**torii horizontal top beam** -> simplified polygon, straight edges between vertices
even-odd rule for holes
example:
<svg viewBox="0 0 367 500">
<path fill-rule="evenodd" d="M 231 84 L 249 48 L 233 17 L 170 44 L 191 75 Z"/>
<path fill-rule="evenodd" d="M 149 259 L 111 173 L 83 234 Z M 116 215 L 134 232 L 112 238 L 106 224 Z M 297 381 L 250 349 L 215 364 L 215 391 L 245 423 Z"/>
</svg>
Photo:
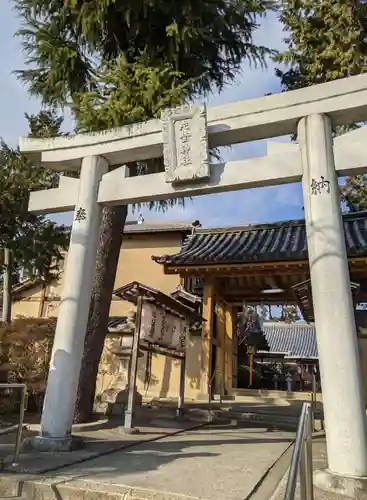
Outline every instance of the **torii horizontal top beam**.
<svg viewBox="0 0 367 500">
<path fill-rule="evenodd" d="M 365 121 L 367 116 L 367 75 L 359 75 L 306 88 L 210 108 L 207 113 L 209 141 L 210 147 L 216 147 L 291 134 L 295 132 L 297 123 L 302 117 L 317 113 L 323 113 L 331 117 L 334 126 Z M 146 122 L 134 124 L 102 132 L 49 139 L 20 138 L 20 150 L 25 153 L 34 154 L 48 166 L 56 170 L 79 169 L 83 157 L 93 155 L 103 155 L 111 165 L 115 165 L 162 156 L 162 130 L 160 120 L 151 120 Z"/>
<path fill-rule="evenodd" d="M 176 186 L 165 181 L 165 173 L 158 173 L 128 178 L 128 167 L 122 166 L 107 173 L 103 176 L 99 187 L 98 200 L 102 205 L 118 205 L 163 200 L 188 196 L 196 196 L 215 193 L 296 182 L 301 181 L 302 173 L 302 166 L 301 157 L 298 145 L 293 143 L 268 142 L 268 156 L 228 162 L 224 164 L 212 164 L 210 179 L 196 183 L 184 183 Z M 335 172 L 340 176 L 361 174 L 366 171 L 366 160 L 365 145 L 367 141 L 367 127 L 363 127 L 338 137 L 334 141 Z M 43 214 L 61 212 L 73 210 L 77 203 L 79 186 L 79 179 L 70 178 L 61 176 L 59 188 L 33 192 L 30 194 L 29 209 L 32 213 Z"/>
</svg>

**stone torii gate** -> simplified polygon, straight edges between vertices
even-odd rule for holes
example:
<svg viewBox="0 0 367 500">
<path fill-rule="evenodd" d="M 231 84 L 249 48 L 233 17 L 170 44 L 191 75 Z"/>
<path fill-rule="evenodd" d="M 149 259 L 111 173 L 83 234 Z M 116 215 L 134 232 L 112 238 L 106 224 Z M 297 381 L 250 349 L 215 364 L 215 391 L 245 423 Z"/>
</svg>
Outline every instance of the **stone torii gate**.
<svg viewBox="0 0 367 500">
<path fill-rule="evenodd" d="M 332 126 L 361 122 L 367 119 L 367 76 L 362 75 L 308 88 L 212 108 L 185 106 L 162 113 L 161 120 L 153 120 L 99 133 L 51 139 L 20 138 L 20 150 L 38 158 L 47 166 L 59 171 L 80 170 L 80 179 L 61 177 L 59 188 L 31 193 L 28 210 L 37 213 L 51 213 L 74 210 L 74 217 L 62 296 L 38 441 L 40 449 L 68 450 L 72 445 L 71 430 L 98 243 L 101 207 L 205 194 L 302 181 L 308 244 L 308 250 L 322 382 L 329 469 L 317 475 L 316 482 L 321 486 L 355 494 L 367 484 L 367 446 L 365 405 L 359 368 L 359 357 L 337 177 L 365 172 L 367 131 L 364 127 L 332 141 Z M 300 145 L 269 144 L 267 157 L 209 165 L 209 148 L 297 133 Z M 130 178 L 125 163 L 163 156 L 165 161 L 166 172 Z"/>
</svg>

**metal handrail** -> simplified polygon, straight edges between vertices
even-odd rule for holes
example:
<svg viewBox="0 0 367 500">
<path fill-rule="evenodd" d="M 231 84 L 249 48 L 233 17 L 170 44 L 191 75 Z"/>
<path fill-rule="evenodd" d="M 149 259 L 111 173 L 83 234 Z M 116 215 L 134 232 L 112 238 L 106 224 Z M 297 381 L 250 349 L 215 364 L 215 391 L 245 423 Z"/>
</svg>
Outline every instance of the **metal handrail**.
<svg viewBox="0 0 367 500">
<path fill-rule="evenodd" d="M 294 500 L 297 481 L 297 474 L 299 470 L 301 500 L 313 500 L 313 482 L 312 459 L 312 430 L 313 420 L 312 407 L 310 403 L 304 403 L 302 407 L 295 443 L 292 455 L 284 500 Z"/>
<path fill-rule="evenodd" d="M 18 464 L 18 460 L 20 452 L 22 441 L 22 435 L 24 419 L 25 407 L 27 388 L 26 384 L 20 383 L 0 383 L 0 388 L 7 388 L 11 389 L 13 388 L 17 389 L 21 389 L 21 396 L 20 405 L 19 420 L 18 424 L 13 425 L 8 427 L 4 429 L 0 429 L 0 436 L 8 434 L 16 431 L 16 438 L 15 447 L 12 465 L 14 466 Z"/>
</svg>

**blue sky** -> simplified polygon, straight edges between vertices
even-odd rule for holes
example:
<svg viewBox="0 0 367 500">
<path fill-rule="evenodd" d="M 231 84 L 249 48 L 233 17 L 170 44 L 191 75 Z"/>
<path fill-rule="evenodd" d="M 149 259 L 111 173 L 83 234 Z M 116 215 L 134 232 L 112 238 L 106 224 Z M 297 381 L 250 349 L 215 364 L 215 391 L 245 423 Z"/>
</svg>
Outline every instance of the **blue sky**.
<svg viewBox="0 0 367 500">
<path fill-rule="evenodd" d="M 145 220 L 163 219 L 170 220 L 200 220 L 203 225 L 214 227 L 282 220 L 303 217 L 301 189 L 299 185 L 286 185 L 205 196 L 186 201 L 185 208 L 175 207 L 164 214 L 142 210 Z M 29 97 L 26 90 L 16 79 L 11 71 L 23 68 L 23 59 L 19 42 L 13 35 L 18 27 L 18 21 L 12 9 L 11 0 L 2 0 L 1 12 L 0 51 L 0 134 L 9 144 L 16 145 L 19 136 L 27 133 L 27 124 L 23 113 L 38 112 L 40 106 L 38 101 Z M 267 69 L 251 68 L 245 63 L 237 81 L 227 86 L 220 95 L 213 95 L 208 101 L 208 105 L 224 105 L 228 103 L 262 96 L 267 93 L 280 91 L 279 81 L 274 74 L 274 67 L 270 61 Z M 255 36 L 257 42 L 272 48 L 281 49 L 283 35 L 281 26 L 274 15 L 269 15 L 263 22 Z M 258 141 L 237 146 L 222 152 L 223 159 L 238 159 L 265 155 L 265 141 Z M 70 222 L 71 218 L 69 214 L 56 216 L 55 220 L 66 223 Z"/>
</svg>

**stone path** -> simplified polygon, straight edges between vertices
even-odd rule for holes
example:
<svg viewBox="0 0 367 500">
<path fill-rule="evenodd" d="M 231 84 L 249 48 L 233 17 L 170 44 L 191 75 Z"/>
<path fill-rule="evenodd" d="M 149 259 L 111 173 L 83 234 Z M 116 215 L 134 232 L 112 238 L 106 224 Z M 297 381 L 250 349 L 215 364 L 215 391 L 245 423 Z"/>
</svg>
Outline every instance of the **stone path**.
<svg viewBox="0 0 367 500">
<path fill-rule="evenodd" d="M 293 429 L 286 431 L 259 421 L 223 421 L 219 424 L 184 421 L 179 423 L 172 418 L 171 411 L 161 408 L 146 410 L 140 426 L 141 434 L 128 436 L 122 432 L 121 420 L 106 420 L 74 428 L 73 432 L 84 437 L 88 442 L 87 449 L 61 454 L 25 452 L 20 456 L 24 473 L 0 475 L 0 497 L 20 495 L 19 484 L 23 500 L 101 500 L 209 500 L 270 500 L 283 500 L 286 480 L 285 474 L 289 466 L 295 433 Z M 297 423 L 297 412 L 288 410 L 286 415 L 281 411 L 270 410 L 264 405 L 243 408 L 240 404 L 235 414 L 251 410 L 260 413 L 263 409 L 272 421 L 278 414 L 293 418 Z M 324 439 L 316 439 L 314 447 L 315 468 L 325 467 L 326 456 Z M 315 500 L 330 500 L 319 494 Z M 31 433 L 35 432 L 37 427 L 31 425 Z"/>
<path fill-rule="evenodd" d="M 65 486 L 92 489 L 109 489 L 113 486 L 117 493 L 118 488 L 141 489 L 153 493 L 156 498 L 168 496 L 191 497 L 214 500 L 242 500 L 250 496 L 274 464 L 291 445 L 295 434 L 281 431 L 269 432 L 266 428 L 252 427 L 241 428 L 226 425 L 224 426 L 209 426 L 160 439 L 159 441 L 142 444 L 63 469 L 54 474 L 55 481 L 61 480 Z"/>
<path fill-rule="evenodd" d="M 190 421 L 184 421 L 180 422 L 163 418 L 157 418 L 156 412 L 152 412 L 149 417 L 145 414 L 139 426 L 140 434 L 125 434 L 123 428 L 123 421 L 119 419 L 106 419 L 78 426 L 73 426 L 73 434 L 82 437 L 86 444 L 85 448 L 71 452 L 59 453 L 40 453 L 23 446 L 19 459 L 19 466 L 14 468 L 11 464 L 13 458 L 15 439 L 15 434 L 0 437 L 0 460 L 5 462 L 7 470 L 29 474 L 39 474 L 57 470 L 63 467 L 110 453 L 116 450 L 128 448 L 136 444 L 159 439 L 167 435 L 174 434 L 203 424 Z M 28 429 L 22 433 L 25 441 L 38 433 L 39 425 L 30 425 Z"/>
</svg>

